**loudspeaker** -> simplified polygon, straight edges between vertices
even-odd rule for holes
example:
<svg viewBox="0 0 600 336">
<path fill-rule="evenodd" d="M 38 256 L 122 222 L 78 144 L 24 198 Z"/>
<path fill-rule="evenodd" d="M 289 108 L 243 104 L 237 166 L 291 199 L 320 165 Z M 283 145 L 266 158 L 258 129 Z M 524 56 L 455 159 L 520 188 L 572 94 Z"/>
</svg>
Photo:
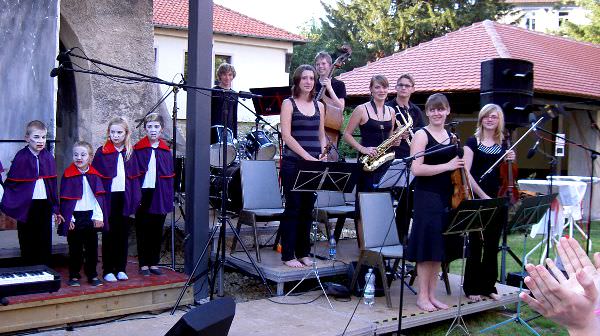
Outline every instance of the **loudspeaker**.
<svg viewBox="0 0 600 336">
<path fill-rule="evenodd" d="M 496 104 L 502 107 L 505 117 L 505 123 L 510 127 L 528 125 L 528 115 L 532 108 L 534 84 L 533 79 L 533 63 L 525 60 L 502 58 L 496 58 L 481 63 L 480 92 L 480 103 L 482 107 L 487 104 L 492 103 Z"/>
<path fill-rule="evenodd" d="M 194 308 L 182 316 L 180 320 L 164 335 L 166 336 L 227 336 L 235 314 L 235 303 L 233 299 L 229 298 L 221 298 L 223 299 L 214 300 L 200 306 Z"/>
</svg>

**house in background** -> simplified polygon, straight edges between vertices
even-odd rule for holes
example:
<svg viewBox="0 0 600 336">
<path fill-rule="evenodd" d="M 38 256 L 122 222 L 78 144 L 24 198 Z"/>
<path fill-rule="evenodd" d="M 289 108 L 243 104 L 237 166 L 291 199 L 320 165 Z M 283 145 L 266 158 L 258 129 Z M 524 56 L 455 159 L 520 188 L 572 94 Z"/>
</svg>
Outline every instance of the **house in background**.
<svg viewBox="0 0 600 336">
<path fill-rule="evenodd" d="M 303 37 L 252 18 L 222 6 L 215 4 L 213 8 L 213 65 L 215 69 L 223 62 L 231 63 L 238 73 L 233 83 L 233 89 L 237 91 L 247 91 L 251 88 L 281 86 L 289 86 L 289 68 L 294 45 L 307 42 Z M 154 48 L 156 71 L 157 76 L 165 80 L 179 82 L 186 73 L 188 22 L 188 0 L 154 0 L 153 24 L 154 28 Z M 186 119 L 186 93 L 182 90 L 178 94 L 178 119 Z M 238 106 L 238 122 L 254 122 L 254 116 L 242 106 Z M 165 100 L 167 108 L 172 111 L 173 99 L 172 95 Z M 171 89 L 164 85 L 160 87 L 163 94 Z M 253 110 L 252 102 L 248 100 L 243 104 Z M 211 113 L 208 111 L 198 111 L 198 113 Z M 278 117 L 273 117 L 277 123 Z"/>
<path fill-rule="evenodd" d="M 569 21 L 575 24 L 586 24 L 590 22 L 586 16 L 589 11 L 584 8 L 577 6 L 573 1 L 566 4 L 561 1 L 537 0 L 505 0 L 506 3 L 513 5 L 513 10 L 516 11 L 515 15 L 507 16 L 500 20 L 501 23 L 511 23 L 521 17 L 516 23 L 520 27 L 535 31 L 544 32 L 551 32 L 559 30 L 562 25 L 565 21 Z"/>
</svg>

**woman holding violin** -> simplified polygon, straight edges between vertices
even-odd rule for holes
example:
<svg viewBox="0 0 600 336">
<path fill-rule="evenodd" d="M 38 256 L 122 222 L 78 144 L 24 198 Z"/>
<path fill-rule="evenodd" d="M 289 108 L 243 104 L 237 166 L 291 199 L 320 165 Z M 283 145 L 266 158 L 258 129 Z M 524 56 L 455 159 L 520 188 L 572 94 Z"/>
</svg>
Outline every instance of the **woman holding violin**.
<svg viewBox="0 0 600 336">
<path fill-rule="evenodd" d="M 514 186 L 514 179 L 516 175 L 513 170 L 517 166 L 511 163 L 515 158 L 515 152 L 509 151 L 506 155 L 506 161 L 492 170 L 481 182 L 477 182 L 483 174 L 487 170 L 501 157 L 505 154 L 507 146 L 503 145 L 504 135 L 504 115 L 502 109 L 496 104 L 487 104 L 480 110 L 475 134 L 467 139 L 464 149 L 465 168 L 469 171 L 472 177 L 471 183 L 474 193 L 483 199 L 507 196 L 499 194 L 503 185 L 501 178 L 506 172 L 508 162 L 512 165 L 513 181 L 504 181 L 507 186 Z M 482 234 L 476 233 L 471 234 L 469 240 L 469 254 L 467 258 L 463 290 L 471 301 L 480 301 L 482 296 L 486 296 L 498 301 L 498 296 L 495 284 L 498 274 L 498 267 L 497 256 L 500 236 L 502 231 L 503 224 L 507 219 L 508 207 L 503 207 L 500 211 L 501 220 L 486 227 Z M 513 195 L 517 196 L 518 191 L 514 190 Z M 504 174 L 500 171 L 504 168 Z"/>
<path fill-rule="evenodd" d="M 448 216 L 453 190 L 453 186 L 451 182 L 451 172 L 464 167 L 464 160 L 458 157 L 457 147 L 452 142 L 453 135 L 444 128 L 446 119 L 450 112 L 450 106 L 445 95 L 437 93 L 429 97 L 425 105 L 425 113 L 429 121 L 428 125 L 415 132 L 410 148 L 410 155 L 425 153 L 430 153 L 415 160 L 412 165 L 412 172 L 415 176 L 413 225 L 410 234 L 407 253 L 407 259 L 416 262 L 418 274 L 417 279 L 419 290 L 417 297 L 417 306 L 421 309 L 429 312 L 449 308 L 435 297 L 438 275 L 442 261 L 445 261 L 445 242 L 442 234 L 448 224 Z"/>
</svg>

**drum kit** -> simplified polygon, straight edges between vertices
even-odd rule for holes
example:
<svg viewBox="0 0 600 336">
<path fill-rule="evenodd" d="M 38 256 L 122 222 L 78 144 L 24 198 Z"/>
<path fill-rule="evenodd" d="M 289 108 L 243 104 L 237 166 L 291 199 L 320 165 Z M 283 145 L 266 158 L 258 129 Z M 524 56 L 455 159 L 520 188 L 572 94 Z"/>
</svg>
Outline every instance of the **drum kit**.
<svg viewBox="0 0 600 336">
<path fill-rule="evenodd" d="M 242 200 L 240 171 L 240 160 L 271 160 L 276 156 L 277 146 L 272 134 L 262 129 L 254 127 L 247 133 L 243 140 L 239 141 L 234 138 L 232 130 L 222 125 L 215 125 L 210 128 L 211 138 L 209 152 L 210 174 L 209 201 L 212 207 L 216 209 L 221 208 L 221 188 L 222 178 L 227 179 L 227 198 L 229 202 L 226 208 L 231 211 L 238 212 L 242 207 Z M 185 192 L 185 158 L 176 158 L 175 167 L 175 184 L 177 192 Z M 227 157 L 222 157 L 225 152 Z"/>
</svg>

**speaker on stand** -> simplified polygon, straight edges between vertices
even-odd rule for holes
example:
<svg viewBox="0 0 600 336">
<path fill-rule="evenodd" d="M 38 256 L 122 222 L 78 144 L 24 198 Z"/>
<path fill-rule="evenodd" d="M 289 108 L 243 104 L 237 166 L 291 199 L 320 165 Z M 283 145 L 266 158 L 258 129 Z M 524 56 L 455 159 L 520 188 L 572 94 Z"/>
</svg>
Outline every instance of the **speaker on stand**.
<svg viewBox="0 0 600 336">
<path fill-rule="evenodd" d="M 227 336 L 232 322 L 235 315 L 235 302 L 232 298 L 224 297 L 224 298 L 213 300 L 194 308 L 182 316 L 180 320 L 164 335 L 166 336 Z"/>
</svg>

